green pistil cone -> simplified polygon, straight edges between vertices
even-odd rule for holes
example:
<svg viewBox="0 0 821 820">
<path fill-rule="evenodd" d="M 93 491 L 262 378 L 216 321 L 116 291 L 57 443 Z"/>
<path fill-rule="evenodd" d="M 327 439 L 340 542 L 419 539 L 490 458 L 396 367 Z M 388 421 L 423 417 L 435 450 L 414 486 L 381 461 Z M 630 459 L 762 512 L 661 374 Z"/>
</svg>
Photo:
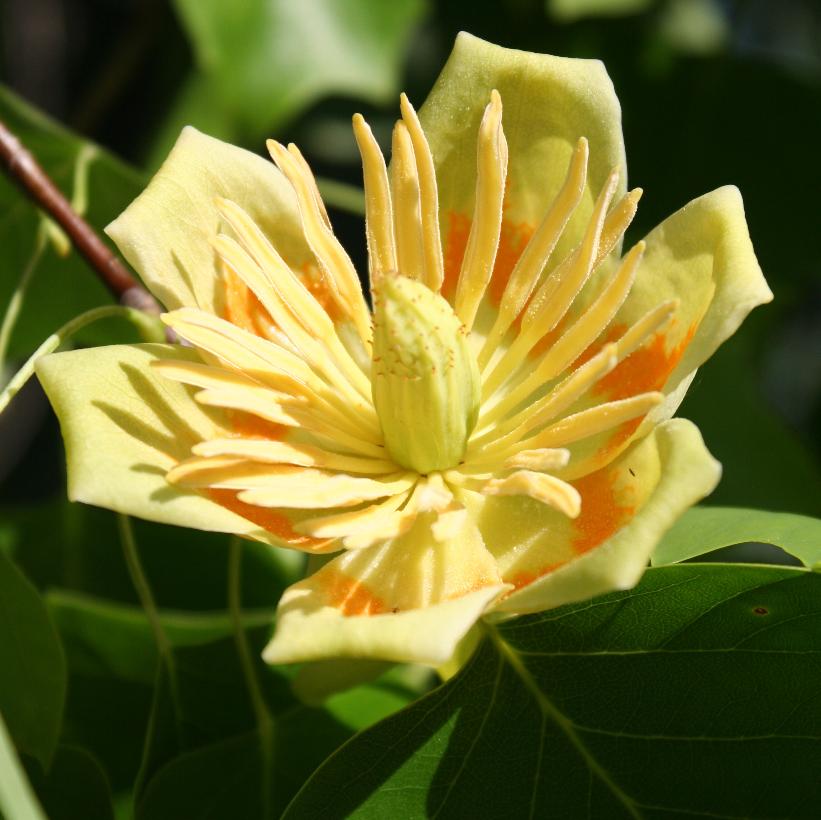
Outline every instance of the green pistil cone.
<svg viewBox="0 0 821 820">
<path fill-rule="evenodd" d="M 463 458 L 469 436 L 476 424 L 479 406 L 479 376 L 475 358 L 468 346 L 465 330 L 447 302 L 421 283 L 399 275 L 384 275 L 375 293 L 374 350 L 372 373 L 373 397 L 389 454 L 398 464 L 423 474 L 455 467 Z"/>
</svg>

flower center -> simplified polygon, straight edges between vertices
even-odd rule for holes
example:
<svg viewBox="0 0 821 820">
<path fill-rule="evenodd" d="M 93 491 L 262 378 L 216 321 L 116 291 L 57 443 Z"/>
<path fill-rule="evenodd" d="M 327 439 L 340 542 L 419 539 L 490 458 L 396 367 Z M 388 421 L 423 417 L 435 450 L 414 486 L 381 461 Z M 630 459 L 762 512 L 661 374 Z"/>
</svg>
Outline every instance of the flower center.
<svg viewBox="0 0 821 820">
<path fill-rule="evenodd" d="M 463 458 L 469 437 L 477 421 L 480 395 L 477 364 L 467 342 L 466 331 L 448 303 L 422 283 L 396 274 L 387 274 L 381 278 L 374 294 L 374 348 L 372 372 L 373 397 L 388 452 L 398 464 L 424 474 L 457 466 Z"/>
</svg>

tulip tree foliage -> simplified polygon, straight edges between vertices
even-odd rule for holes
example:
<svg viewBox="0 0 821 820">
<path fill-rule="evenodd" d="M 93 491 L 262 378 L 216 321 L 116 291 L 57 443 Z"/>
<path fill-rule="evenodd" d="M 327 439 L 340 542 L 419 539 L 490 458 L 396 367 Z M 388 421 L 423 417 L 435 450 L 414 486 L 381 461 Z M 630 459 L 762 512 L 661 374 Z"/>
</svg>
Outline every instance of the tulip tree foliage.
<svg viewBox="0 0 821 820">
<path fill-rule="evenodd" d="M 298 147 L 268 140 L 270 160 L 187 127 L 143 192 L 97 219 L 162 307 L 167 338 L 62 349 L 31 362 L 59 421 L 67 461 L 67 497 L 47 517 L 17 511 L 0 550 L 0 807 L 7 818 L 74 817 L 445 817 L 810 818 L 821 814 L 821 579 L 821 524 L 808 516 L 696 505 L 715 489 L 722 471 L 696 426 L 676 413 L 699 368 L 772 293 L 758 266 L 738 189 L 726 186 L 695 198 L 637 241 L 624 241 L 643 191 L 628 187 L 619 102 L 602 63 L 504 49 L 463 33 L 420 110 L 403 94 L 387 160 L 365 118 L 352 118 L 363 171 L 367 268 L 359 271 L 335 234 L 315 177 Z M 8 97 L 22 131 L 64 151 L 61 167 L 87 188 L 77 141 Z M 37 552 L 24 556 L 18 539 L 42 540 L 56 517 L 70 516 L 64 568 L 50 567 L 36 589 L 21 570 L 38 566 Z M 775 567 L 704 561 L 705 552 L 751 540 L 780 546 L 796 565 Z M 200 46 L 204 72 L 226 58 L 208 4 L 178 3 L 187 26 L 208 31 Z M 136 177 L 102 153 L 94 155 L 109 188 L 133 197 Z M 355 62 L 338 83 L 382 100 L 384 88 Z"/>
</svg>

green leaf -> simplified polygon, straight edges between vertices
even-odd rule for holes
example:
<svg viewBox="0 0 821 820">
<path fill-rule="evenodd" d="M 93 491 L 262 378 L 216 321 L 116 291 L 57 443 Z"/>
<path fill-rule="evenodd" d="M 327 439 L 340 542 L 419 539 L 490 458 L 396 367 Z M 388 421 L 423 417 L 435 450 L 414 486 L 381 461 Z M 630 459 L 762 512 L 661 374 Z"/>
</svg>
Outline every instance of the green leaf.
<svg viewBox="0 0 821 820">
<path fill-rule="evenodd" d="M 253 731 L 224 740 L 178 757 L 161 770 L 152 781 L 139 805 L 136 817 L 154 820 L 176 820 L 180 818 L 239 817 L 252 819 L 263 816 L 259 784 L 262 774 L 260 766 L 260 740 L 258 734 Z"/>
<path fill-rule="evenodd" d="M 0 518 L 4 525 L 0 532 L 0 543 L 14 555 L 16 560 L 38 587 L 71 589 L 97 598 L 136 604 L 136 594 L 124 562 L 114 515 L 109 511 L 66 501 L 61 488 L 58 500 L 39 505 L 9 504 L 0 507 Z M 133 521 L 144 567 L 161 609 L 214 612 L 226 607 L 225 572 L 227 539 L 224 534 L 197 531 L 139 521 Z M 301 576 L 304 559 L 292 550 L 274 549 L 265 544 L 249 542 L 244 550 L 242 588 L 244 605 L 249 611 L 274 608 L 283 590 Z M 190 582 L 191 566 L 196 566 L 196 583 Z"/>
<path fill-rule="evenodd" d="M 651 558 L 652 565 L 672 564 L 705 554 L 724 547 L 747 542 L 759 542 L 773 545 L 796 557 L 807 567 L 813 567 L 821 562 L 821 520 L 807 516 L 753 509 L 718 507 L 695 507 L 686 512 L 664 537 Z"/>
<path fill-rule="evenodd" d="M 50 820 L 113 820 L 114 816 L 109 785 L 104 772 L 97 761 L 83 749 L 66 746 L 60 746 L 48 774 L 39 773 L 34 765 L 28 768 L 30 778 Z"/>
<path fill-rule="evenodd" d="M 690 564 L 648 570 L 641 584 L 633 590 L 488 627 L 488 637 L 466 668 L 454 679 L 410 707 L 355 737 L 320 767 L 286 811 L 284 818 L 343 817 L 452 817 L 815 818 L 821 814 L 821 702 L 818 697 L 821 651 L 821 576 L 800 569 Z"/>
<path fill-rule="evenodd" d="M 180 723 L 175 729 L 175 708 L 167 670 L 160 673 L 143 767 L 136 792 L 136 817 L 140 820 L 205 816 L 208 806 L 217 806 L 208 817 L 235 816 L 250 820 L 263 816 L 263 793 L 270 791 L 270 816 L 277 816 L 315 768 L 358 729 L 363 728 L 404 706 L 417 694 L 407 677 L 392 671 L 376 682 L 331 698 L 325 708 L 312 708 L 299 702 L 292 693 L 286 671 L 270 668 L 261 661 L 261 649 L 269 635 L 270 628 L 246 629 L 253 665 L 272 724 L 270 738 L 263 741 L 233 637 L 173 650 Z M 270 743 L 270 765 L 266 765 L 267 755 L 262 742 Z"/>
<path fill-rule="evenodd" d="M 45 768 L 49 766 L 60 732 L 66 691 L 66 669 L 62 648 L 45 606 L 38 593 L 7 556 L 0 553 L 0 671 L 0 711 L 7 722 L 9 731 L 18 748 L 38 759 Z"/>
<path fill-rule="evenodd" d="M 188 84 L 183 102 L 188 112 L 200 110 L 205 99 L 209 101 L 208 121 L 213 123 L 215 106 L 229 112 L 225 120 L 234 122 L 256 138 L 277 127 L 325 95 L 344 94 L 377 103 L 387 102 L 397 92 L 400 66 L 410 32 L 426 8 L 424 0 L 308 0 L 295 4 L 287 0 L 255 0 L 241 4 L 224 3 L 219 0 L 174 0 L 177 12 L 194 48 L 199 69 L 209 83 Z"/>
<path fill-rule="evenodd" d="M 8 820 L 46 820 L 46 816 L 43 812 L 26 777 L 2 717 L 0 713 L 0 815 Z"/>
<path fill-rule="evenodd" d="M 99 231 L 129 203 L 145 184 L 142 176 L 105 151 L 58 125 L 5 88 L 0 87 L 0 118 L 34 155 L 57 186 L 70 199 L 75 195 L 88 201 L 84 217 Z M 30 352 L 49 334 L 74 316 L 92 307 L 111 302 L 111 296 L 78 254 L 72 251 L 63 259 L 50 244 L 37 264 L 23 302 L 21 314 L 11 338 L 10 354 L 17 357 Z M 0 245 L 3 249 L 0 271 L 0 312 L 5 310 L 34 251 L 41 217 L 34 205 L 6 177 L 0 177 Z M 90 326 L 78 338 L 85 343 L 98 343 L 111 340 L 111 330 L 101 326 Z"/>
<path fill-rule="evenodd" d="M 573 22 L 582 18 L 597 17 L 616 17 L 633 14 L 645 11 L 652 5 L 653 0 L 546 0 L 546 6 L 549 13 L 557 20 L 564 23 Z"/>
<path fill-rule="evenodd" d="M 87 675 L 106 675 L 150 685 L 154 683 L 157 660 L 156 644 L 144 611 L 136 606 L 112 602 L 79 593 L 59 590 L 46 593 L 46 602 L 66 648 L 72 671 Z M 231 620 L 226 612 L 187 612 L 163 610 L 158 614 L 171 646 L 195 646 L 230 636 L 232 632 Z M 271 626 L 274 618 L 274 610 L 244 613 L 246 626 Z"/>
</svg>

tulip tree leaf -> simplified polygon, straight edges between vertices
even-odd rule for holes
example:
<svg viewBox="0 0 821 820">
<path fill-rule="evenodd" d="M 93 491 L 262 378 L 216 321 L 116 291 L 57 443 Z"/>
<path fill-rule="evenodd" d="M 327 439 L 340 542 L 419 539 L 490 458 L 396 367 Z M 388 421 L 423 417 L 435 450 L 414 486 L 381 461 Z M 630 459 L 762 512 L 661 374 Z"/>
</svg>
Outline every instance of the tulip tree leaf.
<svg viewBox="0 0 821 820">
<path fill-rule="evenodd" d="M 240 4 L 225 3 L 220 0 L 175 0 L 176 10 L 194 48 L 198 66 L 208 83 L 186 86 L 183 104 L 189 114 L 205 108 L 194 100 L 208 100 L 212 123 L 214 105 L 222 105 L 245 132 L 259 137 L 327 94 L 341 93 L 384 104 L 397 92 L 400 66 L 410 32 L 426 7 L 424 0 L 308 0 L 295 4 L 287 0 L 255 0 Z"/>
<path fill-rule="evenodd" d="M 46 602 L 63 640 L 73 671 L 88 675 L 106 674 L 126 680 L 153 685 L 158 655 L 154 638 L 144 611 L 137 606 L 112 602 L 79 593 L 53 590 L 46 595 Z M 180 612 L 163 610 L 158 614 L 171 646 L 195 646 L 230 636 L 234 630 L 228 612 Z M 247 626 L 271 626 L 275 614 L 272 610 L 246 613 L 245 622 Z"/>
<path fill-rule="evenodd" d="M 269 636 L 270 626 L 246 629 L 253 665 L 272 727 L 267 739 L 254 711 L 233 636 L 203 644 L 176 647 L 173 652 L 176 705 L 169 670 L 163 666 L 159 677 L 144 760 L 135 795 L 136 820 L 155 820 L 166 817 L 236 816 L 251 819 L 278 815 L 306 779 L 327 756 L 359 729 L 407 704 L 415 693 L 391 681 L 373 684 L 332 699 L 327 708 L 313 708 L 300 703 L 292 693 L 288 675 L 261 662 L 261 651 Z M 268 811 L 262 811 L 268 793 Z"/>
<path fill-rule="evenodd" d="M 75 195 L 86 200 L 85 217 L 99 231 L 124 209 L 145 184 L 143 177 L 104 150 L 72 133 L 44 115 L 5 88 L 0 87 L 0 118 L 33 154 L 59 189 L 71 200 Z M 74 250 L 62 258 L 50 242 L 33 271 L 20 316 L 11 338 L 10 353 L 14 356 L 28 355 L 48 335 L 74 316 L 89 308 L 110 302 L 111 296 L 82 258 Z M 0 176 L 0 245 L 3 249 L 0 273 L 0 309 L 5 310 L 35 249 L 41 217 L 37 209 L 9 179 Z M 111 337 L 93 325 L 75 338 L 87 343 L 110 341 Z"/>
<path fill-rule="evenodd" d="M 485 641 L 461 674 L 410 707 L 355 737 L 320 767 L 284 813 L 289 820 L 328 816 L 379 817 L 446 817 L 811 818 L 821 815 L 821 701 L 818 697 L 821 653 L 821 576 L 803 569 L 689 564 L 648 570 L 638 588 L 488 627 Z"/>
<path fill-rule="evenodd" d="M 0 671 L 0 712 L 18 749 L 38 759 L 44 766 L 48 766 L 56 746 L 61 727 L 66 691 L 66 674 L 65 661 L 58 637 L 44 604 L 34 588 L 6 555 L 0 553 Z"/>
<path fill-rule="evenodd" d="M 35 765 L 29 766 L 29 777 L 50 820 L 114 820 L 111 793 L 105 774 L 97 761 L 86 750 L 62 745 L 58 750 L 52 765 L 47 774 L 38 772 Z"/>
<path fill-rule="evenodd" d="M 812 567 L 821 563 L 821 519 L 795 514 L 753 509 L 718 507 L 695 507 L 686 512 L 667 533 L 651 558 L 654 565 L 677 563 L 724 547 L 747 542 L 758 542 L 771 544 L 798 558 L 805 566 Z"/>
</svg>

